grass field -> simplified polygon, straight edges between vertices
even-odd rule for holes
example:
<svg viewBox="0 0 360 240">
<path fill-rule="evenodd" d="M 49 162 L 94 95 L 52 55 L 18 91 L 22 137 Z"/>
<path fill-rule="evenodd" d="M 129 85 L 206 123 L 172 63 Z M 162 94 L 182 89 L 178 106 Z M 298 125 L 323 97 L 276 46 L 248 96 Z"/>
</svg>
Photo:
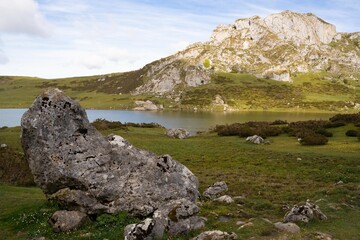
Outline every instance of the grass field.
<svg viewBox="0 0 360 240">
<path fill-rule="evenodd" d="M 315 239 L 315 232 L 329 233 L 336 239 L 360 239 L 360 160 L 359 156 L 360 144 L 357 138 L 346 137 L 345 132 L 349 129 L 360 129 L 352 125 L 348 125 L 330 130 L 334 135 L 325 146 L 301 146 L 295 137 L 290 137 L 285 134 L 275 137 L 270 137 L 271 145 L 254 145 L 237 136 L 221 137 L 213 133 L 207 133 L 182 140 L 168 138 L 164 134 L 164 129 L 132 128 L 128 130 L 103 130 L 104 134 L 114 133 L 123 136 L 136 146 L 160 154 L 169 154 L 185 165 L 199 178 L 200 192 L 216 181 L 226 181 L 229 187 L 228 196 L 243 196 L 231 204 L 224 204 L 207 201 L 201 202 L 201 215 L 208 219 L 205 230 L 216 229 L 235 232 L 242 239 L 285 239 L 283 234 L 278 232 L 273 225 L 263 219 L 267 219 L 273 222 L 281 221 L 285 213 L 282 209 L 283 205 L 291 206 L 295 204 L 303 203 L 308 199 L 316 202 L 329 219 L 325 221 L 313 221 L 307 224 L 300 224 L 301 232 L 286 239 Z M 38 188 L 27 188 L 0 184 L 0 239 L 24 239 L 37 236 L 44 236 L 49 239 L 121 239 L 123 227 L 130 222 L 139 220 L 120 214 L 116 216 L 103 215 L 90 224 L 73 233 L 54 234 L 46 222 L 51 213 L 58 207 L 48 202 Z M 0 143 L 7 143 L 14 151 L 19 151 L 19 128 L 0 129 Z M 235 223 L 240 220 L 246 222 L 251 221 L 253 226 L 240 229 Z M 187 236 L 182 236 L 172 239 L 187 239 L 199 233 L 194 232 Z"/>
<path fill-rule="evenodd" d="M 26 108 L 30 106 L 35 97 L 48 87 L 56 87 L 62 90 L 68 95 L 80 102 L 82 106 L 88 109 L 131 109 L 135 107 L 135 100 L 152 100 L 155 104 L 162 105 L 167 109 L 180 109 L 193 110 L 195 106 L 198 110 L 211 111 L 223 111 L 223 106 L 218 106 L 213 104 L 216 95 L 220 95 L 226 103 L 234 110 L 247 111 L 251 110 L 260 111 L 304 111 L 327 112 L 353 112 L 354 103 L 360 103 L 360 88 L 357 82 L 348 81 L 348 85 L 341 81 L 327 80 L 328 74 L 324 72 L 301 74 L 293 74 L 293 83 L 281 82 L 258 78 L 250 74 L 217 72 L 213 74 L 211 83 L 195 87 L 188 87 L 177 90 L 181 92 L 178 102 L 174 100 L 174 96 L 157 96 L 152 94 L 134 95 L 129 93 L 142 83 L 134 80 L 141 72 L 135 71 L 126 73 L 115 73 L 102 76 L 94 76 L 58 79 L 51 80 L 26 77 L 14 77 L 0 76 L 0 108 Z"/>
</svg>

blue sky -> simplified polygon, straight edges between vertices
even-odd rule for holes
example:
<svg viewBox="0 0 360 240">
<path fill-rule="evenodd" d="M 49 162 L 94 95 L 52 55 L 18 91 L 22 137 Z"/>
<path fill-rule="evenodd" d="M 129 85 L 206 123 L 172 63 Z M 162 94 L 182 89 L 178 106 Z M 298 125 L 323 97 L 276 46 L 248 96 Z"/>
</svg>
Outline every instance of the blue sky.
<svg viewBox="0 0 360 240">
<path fill-rule="evenodd" d="M 237 19 L 256 15 L 263 17 L 273 13 L 289 10 L 304 13 L 311 12 L 336 26 L 339 32 L 351 32 L 360 31 L 360 0 L 303 0 L 299 1 L 271 0 L 225 0 L 221 1 L 211 0 L 169 0 L 165 1 L 135 0 L 22 0 L 0 0 L 0 75 L 23 75 L 50 78 L 101 74 L 126 71 L 137 69 L 154 60 L 167 56 L 185 48 L 189 44 L 196 42 L 209 40 L 212 31 L 218 24 L 231 24 Z"/>
</svg>

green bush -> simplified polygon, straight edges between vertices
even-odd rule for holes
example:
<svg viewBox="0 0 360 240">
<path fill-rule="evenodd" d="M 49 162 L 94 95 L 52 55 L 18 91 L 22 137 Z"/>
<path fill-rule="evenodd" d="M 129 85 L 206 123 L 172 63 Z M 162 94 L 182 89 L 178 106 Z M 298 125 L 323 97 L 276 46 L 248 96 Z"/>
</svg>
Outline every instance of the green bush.
<svg viewBox="0 0 360 240">
<path fill-rule="evenodd" d="M 316 129 L 315 133 L 320 134 L 326 137 L 332 137 L 333 135 L 334 134 L 330 132 L 325 129 L 322 128 L 317 130 Z"/>
<path fill-rule="evenodd" d="M 269 123 L 265 122 L 248 122 L 246 123 L 236 123 L 228 125 L 217 125 L 213 131 L 218 133 L 219 136 L 235 136 L 246 137 L 254 135 L 258 135 L 263 137 L 264 138 L 271 136 L 277 136 L 283 132 L 282 128 L 274 126 L 271 126 Z"/>
<path fill-rule="evenodd" d="M 320 134 L 313 132 L 309 131 L 305 133 L 301 136 L 301 138 L 300 143 L 303 145 L 325 145 L 328 141 L 328 139 L 324 136 Z"/>
<path fill-rule="evenodd" d="M 360 133 L 356 130 L 350 129 L 352 130 L 348 130 L 345 134 L 346 136 L 351 137 L 357 137 L 359 134 Z"/>
</svg>

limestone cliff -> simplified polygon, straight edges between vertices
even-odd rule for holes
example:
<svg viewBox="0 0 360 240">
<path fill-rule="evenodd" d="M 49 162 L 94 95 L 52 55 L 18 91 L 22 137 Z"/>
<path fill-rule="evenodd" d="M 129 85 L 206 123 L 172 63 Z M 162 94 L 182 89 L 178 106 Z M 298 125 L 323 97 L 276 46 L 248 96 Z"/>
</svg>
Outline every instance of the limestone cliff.
<svg viewBox="0 0 360 240">
<path fill-rule="evenodd" d="M 345 77 L 354 80 L 360 79 L 360 33 L 337 33 L 334 25 L 330 24 L 310 13 L 304 14 L 286 11 L 261 18 L 257 16 L 237 20 L 232 24 L 218 26 L 213 32 L 210 41 L 202 43 L 196 43 L 189 46 L 184 50 L 166 58 L 154 62 L 147 65 L 141 70 L 143 74 L 137 80 L 142 83 L 132 92 L 136 94 L 147 93 L 151 92 L 160 95 L 179 93 L 188 86 L 197 86 L 211 82 L 211 72 L 216 71 L 251 73 L 261 77 L 282 81 L 291 81 L 291 75 L 296 72 L 327 71 L 334 77 Z"/>
</svg>

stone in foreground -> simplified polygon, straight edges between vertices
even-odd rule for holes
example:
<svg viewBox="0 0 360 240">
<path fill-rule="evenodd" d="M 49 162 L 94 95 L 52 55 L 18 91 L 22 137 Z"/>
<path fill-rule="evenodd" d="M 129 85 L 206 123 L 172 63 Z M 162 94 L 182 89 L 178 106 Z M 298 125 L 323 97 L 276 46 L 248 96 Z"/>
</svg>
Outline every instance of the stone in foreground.
<svg viewBox="0 0 360 240">
<path fill-rule="evenodd" d="M 61 211 L 56 211 L 49 220 L 49 222 L 52 227 L 54 232 L 67 232 L 72 231 L 77 229 L 87 222 L 89 221 L 89 220 L 88 216 L 84 213 L 77 211 L 68 211 L 65 210 Z"/>
<path fill-rule="evenodd" d="M 169 155 L 159 156 L 147 151 L 138 149 L 133 146 L 120 137 L 113 135 L 108 139 L 103 136 L 89 123 L 85 111 L 79 104 L 63 94 L 60 90 L 49 90 L 38 96 L 29 110 L 22 116 L 22 145 L 32 173 L 36 183 L 48 197 L 57 201 L 64 209 L 80 211 L 89 214 L 95 214 L 104 212 L 111 213 L 126 211 L 132 215 L 148 216 L 167 203 L 174 200 L 183 199 L 195 204 L 198 194 L 198 181 L 191 171 L 183 165 L 172 159 Z"/>
</svg>

